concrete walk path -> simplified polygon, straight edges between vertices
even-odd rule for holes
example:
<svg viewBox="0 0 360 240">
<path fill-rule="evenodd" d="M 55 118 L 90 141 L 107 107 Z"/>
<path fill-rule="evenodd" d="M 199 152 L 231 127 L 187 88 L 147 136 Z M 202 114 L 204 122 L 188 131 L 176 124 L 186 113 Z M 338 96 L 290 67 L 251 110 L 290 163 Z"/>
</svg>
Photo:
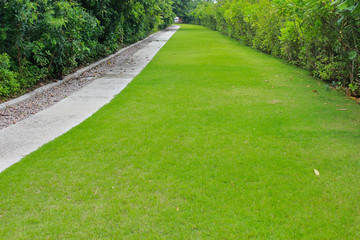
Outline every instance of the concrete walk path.
<svg viewBox="0 0 360 240">
<path fill-rule="evenodd" d="M 100 78 L 49 108 L 18 123 L 0 131 L 0 172 L 19 161 L 25 156 L 38 149 L 43 145 L 65 133 L 91 116 L 103 106 L 108 103 L 130 83 L 145 67 L 148 63 L 165 44 L 179 28 L 178 26 L 172 26 L 165 31 L 161 32 L 149 45 L 135 53 L 129 60 L 116 67 Z"/>
</svg>

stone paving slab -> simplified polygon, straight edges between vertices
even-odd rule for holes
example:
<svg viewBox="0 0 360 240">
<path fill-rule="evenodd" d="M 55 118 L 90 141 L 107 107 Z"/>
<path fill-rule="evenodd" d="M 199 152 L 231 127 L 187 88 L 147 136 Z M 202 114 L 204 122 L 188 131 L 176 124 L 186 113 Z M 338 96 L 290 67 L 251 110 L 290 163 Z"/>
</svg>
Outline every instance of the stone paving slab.
<svg viewBox="0 0 360 240">
<path fill-rule="evenodd" d="M 65 133 L 88 118 L 110 101 L 128 85 L 145 67 L 148 63 L 166 43 L 179 28 L 178 26 L 172 26 L 157 37 L 157 38 L 144 48 L 139 50 L 128 60 L 119 65 L 98 79 L 56 104 L 22 121 L 7 128 L 0 130 L 0 173 L 43 145 Z"/>
</svg>

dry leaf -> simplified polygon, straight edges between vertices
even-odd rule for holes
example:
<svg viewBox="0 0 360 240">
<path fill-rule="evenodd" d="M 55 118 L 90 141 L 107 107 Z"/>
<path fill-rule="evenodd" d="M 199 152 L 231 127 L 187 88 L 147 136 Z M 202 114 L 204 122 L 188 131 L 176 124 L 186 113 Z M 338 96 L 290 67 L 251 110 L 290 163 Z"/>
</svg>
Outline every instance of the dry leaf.
<svg viewBox="0 0 360 240">
<path fill-rule="evenodd" d="M 315 175 L 319 176 L 320 174 L 318 170 L 314 169 L 314 171 Z"/>
<path fill-rule="evenodd" d="M 312 86 L 311 85 L 307 85 L 308 88 Z"/>
<path fill-rule="evenodd" d="M 340 111 L 347 111 L 347 109 L 337 109 Z"/>
<path fill-rule="evenodd" d="M 175 210 L 178 212 L 179 211 L 179 207 Z"/>
</svg>

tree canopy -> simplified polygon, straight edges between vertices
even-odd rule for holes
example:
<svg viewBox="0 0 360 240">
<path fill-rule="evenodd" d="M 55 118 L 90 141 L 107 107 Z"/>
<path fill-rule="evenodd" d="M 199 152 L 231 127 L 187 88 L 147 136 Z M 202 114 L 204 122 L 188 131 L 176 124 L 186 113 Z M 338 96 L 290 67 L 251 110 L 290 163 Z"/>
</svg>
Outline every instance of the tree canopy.
<svg viewBox="0 0 360 240">
<path fill-rule="evenodd" d="M 0 97 L 8 97 L 31 86 L 41 79 L 61 77 L 81 65 L 113 52 L 123 45 L 131 43 L 143 38 L 153 31 L 164 28 L 173 22 L 172 0 L 105 0 L 101 1 L 95 0 L 81 0 L 71 1 L 61 0 L 57 1 L 39 0 L 0 0 Z"/>
<path fill-rule="evenodd" d="M 192 21 L 193 20 L 192 13 L 195 8 L 200 1 L 201 0 L 173 0 L 173 11 L 176 16 L 182 18 L 185 23 L 188 23 Z"/>
</svg>

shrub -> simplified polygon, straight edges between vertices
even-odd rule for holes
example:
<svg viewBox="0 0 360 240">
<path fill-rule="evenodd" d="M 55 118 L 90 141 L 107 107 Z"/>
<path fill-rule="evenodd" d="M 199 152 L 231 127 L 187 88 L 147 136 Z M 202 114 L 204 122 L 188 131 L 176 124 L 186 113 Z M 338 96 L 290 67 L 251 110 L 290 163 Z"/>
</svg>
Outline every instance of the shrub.
<svg viewBox="0 0 360 240">
<path fill-rule="evenodd" d="M 218 0 L 217 2 L 209 1 L 202 1 L 193 12 L 195 22 L 220 31 L 244 43 L 264 52 L 279 56 L 294 64 L 306 68 L 325 81 L 332 82 L 340 82 L 344 87 L 349 87 L 353 95 L 360 95 L 359 75 L 360 69 L 359 45 L 360 41 L 360 2 L 352 0 L 338 0 L 334 1 L 322 0 L 307 1 L 293 0 L 264 0 L 260 1 L 246 0 Z"/>
<path fill-rule="evenodd" d="M 9 70 L 10 66 L 10 59 L 8 55 L 6 54 L 1 54 L 0 57 L 0 96 L 3 97 L 7 97 L 17 92 L 20 88 L 20 84 L 17 79 L 17 74 Z"/>
<path fill-rule="evenodd" d="M 31 86 L 43 78 L 58 78 L 70 72 L 84 63 L 89 62 L 118 50 L 122 45 L 134 42 L 144 37 L 151 32 L 165 27 L 172 23 L 173 15 L 171 5 L 171 0 L 142 0 L 138 1 L 126 0 L 122 1 L 114 0 L 81 0 L 73 1 L 61 0 L 57 1 L 39 0 L 0 0 L 0 53 L 6 66 L 1 68 L 1 96 L 7 96 Z"/>
</svg>

